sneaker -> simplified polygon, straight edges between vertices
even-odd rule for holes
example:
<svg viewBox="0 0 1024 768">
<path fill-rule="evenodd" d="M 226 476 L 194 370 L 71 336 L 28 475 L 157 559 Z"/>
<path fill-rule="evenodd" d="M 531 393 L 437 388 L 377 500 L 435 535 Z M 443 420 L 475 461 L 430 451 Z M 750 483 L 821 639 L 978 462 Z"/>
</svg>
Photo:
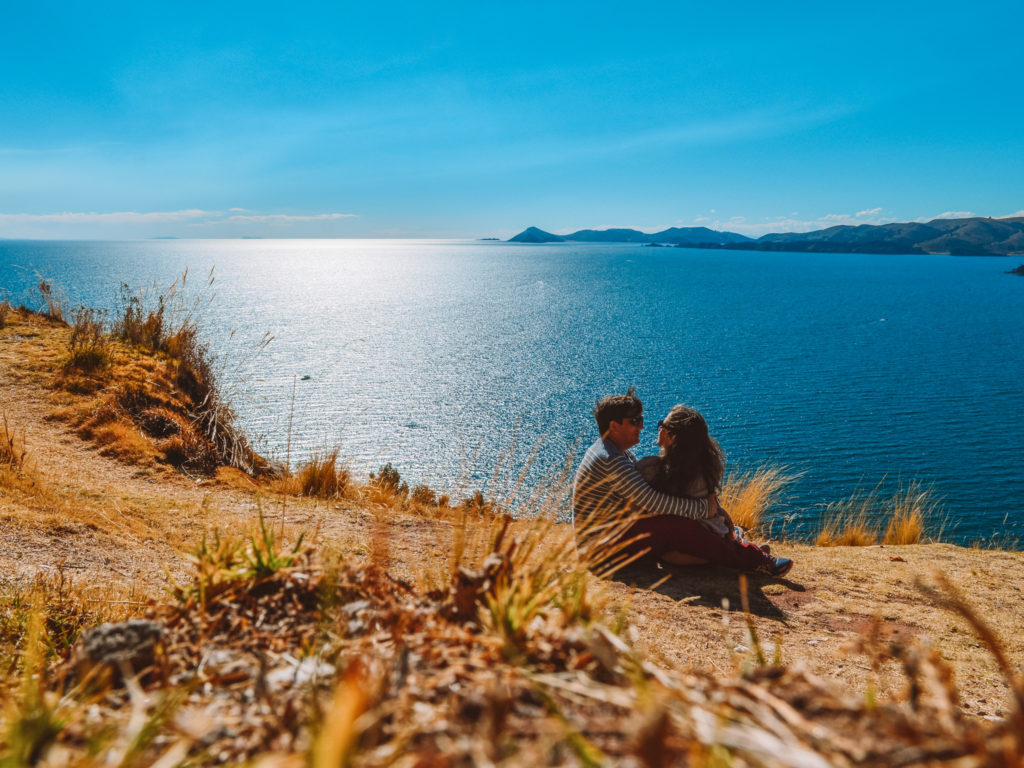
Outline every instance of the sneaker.
<svg viewBox="0 0 1024 768">
<path fill-rule="evenodd" d="M 775 558 L 773 563 L 766 571 L 771 575 L 780 578 L 785 576 L 791 570 L 795 563 L 790 558 Z"/>
</svg>

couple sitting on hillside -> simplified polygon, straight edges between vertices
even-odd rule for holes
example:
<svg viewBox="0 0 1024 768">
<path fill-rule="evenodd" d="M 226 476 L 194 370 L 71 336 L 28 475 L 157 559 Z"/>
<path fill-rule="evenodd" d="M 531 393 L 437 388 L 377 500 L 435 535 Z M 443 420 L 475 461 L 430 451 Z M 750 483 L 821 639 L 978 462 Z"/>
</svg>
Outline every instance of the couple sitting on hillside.
<svg viewBox="0 0 1024 768">
<path fill-rule="evenodd" d="M 746 571 L 759 571 L 782 577 L 794 566 L 790 559 L 773 557 L 764 549 L 742 539 L 727 512 L 718 505 L 716 493 L 723 479 L 724 465 L 719 444 L 710 437 L 705 420 L 695 411 L 679 404 L 658 424 L 660 455 L 637 461 L 629 450 L 637 444 L 644 424 L 642 404 L 630 388 L 626 395 L 604 397 L 593 410 L 601 436 L 587 451 L 576 474 L 573 498 L 573 522 L 579 543 L 588 547 L 595 560 L 623 561 L 633 557 L 651 562 L 657 560 L 679 565 L 698 564 L 720 565 Z"/>
</svg>

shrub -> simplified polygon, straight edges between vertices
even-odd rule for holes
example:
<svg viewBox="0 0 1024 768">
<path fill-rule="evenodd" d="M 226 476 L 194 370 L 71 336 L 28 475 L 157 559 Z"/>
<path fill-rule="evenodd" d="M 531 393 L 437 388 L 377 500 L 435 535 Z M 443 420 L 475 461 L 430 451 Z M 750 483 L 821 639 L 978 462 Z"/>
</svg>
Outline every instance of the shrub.
<svg viewBox="0 0 1024 768">
<path fill-rule="evenodd" d="M 104 324 L 103 313 L 90 308 L 80 307 L 73 314 L 72 332 L 69 341 L 69 355 L 65 363 L 65 368 L 73 368 L 89 373 L 109 367 L 112 359 L 108 340 L 104 333 Z"/>
<path fill-rule="evenodd" d="M 486 499 L 482 491 L 477 490 L 471 497 L 468 497 L 461 502 L 460 507 L 464 509 L 482 514 L 492 514 L 496 512 L 496 506 L 493 501 Z"/>
<path fill-rule="evenodd" d="M 122 283 L 117 316 L 113 330 L 115 335 L 131 344 L 156 352 L 166 352 L 168 340 L 184 328 L 195 329 L 194 310 L 199 306 L 200 298 L 190 304 L 183 298 L 188 276 L 187 268 L 182 275 L 163 291 L 158 291 L 156 285 L 150 289 L 133 291 L 127 283 Z"/>
<path fill-rule="evenodd" d="M 7 299 L 0 301 L 0 329 L 4 328 L 13 309 L 13 307 Z"/>
<path fill-rule="evenodd" d="M 417 485 L 412 488 L 410 494 L 410 501 L 421 506 L 438 506 L 438 500 L 434 491 L 428 485 Z"/>
<path fill-rule="evenodd" d="M 409 488 L 407 484 L 401 480 L 399 472 L 390 462 L 380 468 L 376 474 L 370 473 L 370 484 L 379 490 L 403 497 L 409 495 Z"/>
</svg>

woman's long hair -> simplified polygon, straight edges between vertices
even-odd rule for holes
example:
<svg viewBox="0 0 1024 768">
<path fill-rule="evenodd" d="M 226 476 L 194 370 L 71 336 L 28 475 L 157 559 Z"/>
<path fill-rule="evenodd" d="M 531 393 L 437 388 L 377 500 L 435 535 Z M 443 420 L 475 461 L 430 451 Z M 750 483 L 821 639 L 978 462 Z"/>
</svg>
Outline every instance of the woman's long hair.
<svg viewBox="0 0 1024 768">
<path fill-rule="evenodd" d="M 682 405 L 675 405 L 661 424 L 673 438 L 671 445 L 663 448 L 661 465 L 654 486 L 670 495 L 684 496 L 693 494 L 692 488 L 702 481 L 707 495 L 716 492 L 721 484 L 724 474 L 724 457 L 719 444 L 710 436 L 706 422 L 697 411 Z"/>
</svg>

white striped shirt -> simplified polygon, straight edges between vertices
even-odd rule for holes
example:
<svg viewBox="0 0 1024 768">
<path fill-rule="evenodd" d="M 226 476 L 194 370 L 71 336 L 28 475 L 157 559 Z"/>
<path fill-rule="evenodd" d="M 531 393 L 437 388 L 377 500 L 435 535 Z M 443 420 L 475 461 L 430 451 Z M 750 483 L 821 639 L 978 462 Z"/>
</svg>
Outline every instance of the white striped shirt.
<svg viewBox="0 0 1024 768">
<path fill-rule="evenodd" d="M 672 515 L 695 519 L 706 519 L 709 515 L 710 501 L 703 499 L 670 496 L 656 490 L 647 483 L 636 467 L 636 460 L 629 451 L 622 452 L 612 441 L 599 439 L 586 452 L 575 476 L 573 496 L 573 524 L 578 525 L 593 515 L 605 515 L 624 512 L 627 508 L 651 515 Z"/>
</svg>

